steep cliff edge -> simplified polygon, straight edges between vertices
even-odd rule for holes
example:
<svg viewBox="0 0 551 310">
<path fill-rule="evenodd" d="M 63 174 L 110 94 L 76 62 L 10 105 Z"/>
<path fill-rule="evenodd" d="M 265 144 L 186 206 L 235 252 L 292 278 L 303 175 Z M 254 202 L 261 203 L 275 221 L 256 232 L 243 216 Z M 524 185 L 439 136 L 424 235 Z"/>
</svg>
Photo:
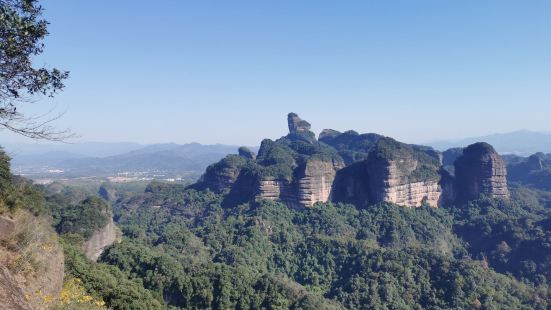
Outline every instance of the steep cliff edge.
<svg viewBox="0 0 551 310">
<path fill-rule="evenodd" d="M 300 205 L 307 206 L 311 206 L 317 202 L 325 202 L 329 201 L 333 184 L 338 170 L 342 169 L 344 166 L 343 162 L 339 161 L 331 161 L 316 159 L 311 159 L 299 168 L 299 174 L 297 178 L 298 202 Z"/>
<path fill-rule="evenodd" d="M 93 234 L 84 244 L 83 246 L 86 257 L 93 261 L 97 261 L 97 260 L 103 252 L 105 248 L 120 240 L 121 235 L 120 232 L 113 221 L 113 219 L 110 219 L 107 225 L 95 232 Z"/>
<path fill-rule="evenodd" d="M 410 146 L 396 141 L 390 138 L 383 138 L 378 141 L 376 146 L 369 156 L 367 161 L 367 165 L 372 202 L 376 203 L 385 201 L 412 207 L 417 207 L 424 203 L 434 207 L 438 206 L 441 193 L 441 189 L 439 185 L 440 178 L 439 169 L 440 164 L 437 159 L 428 155 L 424 152 L 416 150 Z"/>
<path fill-rule="evenodd" d="M 490 144 L 481 142 L 470 145 L 463 150 L 463 155 L 458 158 L 455 162 L 455 173 L 456 179 L 455 184 L 456 200 L 462 202 L 477 199 L 482 195 L 488 196 L 494 198 L 506 199 L 510 196 L 507 184 L 507 172 L 505 164 L 503 160 Z"/>
<path fill-rule="evenodd" d="M 57 240 L 57 235 L 51 227 L 48 219 L 32 215 L 26 211 L 17 211 L 12 220 L 14 224 L 11 232 L 4 230 L 0 235 L 0 309 L 46 309 L 57 300 L 63 286 L 64 272 L 64 259 L 63 252 Z"/>
<path fill-rule="evenodd" d="M 230 155 L 219 162 L 208 167 L 201 181 L 196 187 L 203 187 L 208 188 L 217 193 L 229 193 L 226 202 L 237 204 L 254 200 L 264 199 L 281 201 L 291 207 L 308 207 L 318 202 L 327 202 L 330 198 L 332 185 L 338 170 L 344 167 L 344 162 L 335 149 L 323 143 L 317 141 L 314 133 L 310 131 L 311 125 L 294 113 L 289 113 L 287 118 L 289 131 L 287 135 L 275 141 L 268 139 L 263 140 L 257 156 L 248 151 L 240 149 L 240 156 Z"/>
<path fill-rule="evenodd" d="M 488 144 L 477 144 L 465 149 L 454 149 L 441 153 L 429 147 L 402 143 L 390 138 L 375 134 L 360 134 L 351 130 L 343 133 L 330 129 L 322 130 L 317 141 L 314 133 L 310 131 L 311 125 L 294 113 L 289 113 L 287 119 L 289 134 L 274 141 L 269 139 L 263 140 L 257 155 L 243 148 L 239 152 L 240 156 L 231 155 L 207 168 L 202 180 L 196 187 L 208 188 L 217 193 L 224 194 L 227 205 L 235 205 L 260 199 L 277 200 L 291 207 L 309 207 L 318 202 L 345 202 L 364 207 L 381 202 L 389 202 L 410 207 L 418 207 L 425 204 L 436 207 L 443 203 L 454 203 L 477 198 L 483 194 L 498 198 L 508 196 L 505 167 L 499 155 Z M 529 163 L 535 167 L 541 167 L 542 163 L 535 158 Z M 456 166 L 450 166 L 454 160 Z M 456 170 L 460 170 L 455 178 Z"/>
<path fill-rule="evenodd" d="M 205 173 L 202 177 L 202 186 L 206 187 L 217 193 L 225 193 L 229 192 L 236 181 L 241 170 L 248 161 L 245 157 L 237 155 L 229 155 L 213 165 L 208 166 Z"/>
<path fill-rule="evenodd" d="M 434 207 L 438 206 L 442 191 L 440 185 L 439 161 L 435 158 L 406 144 L 385 137 L 379 139 L 364 162 L 354 164 L 341 171 L 334 186 L 334 200 L 353 203 L 364 206 L 381 202 L 388 202 L 411 207 L 420 207 L 423 203 Z"/>
</svg>

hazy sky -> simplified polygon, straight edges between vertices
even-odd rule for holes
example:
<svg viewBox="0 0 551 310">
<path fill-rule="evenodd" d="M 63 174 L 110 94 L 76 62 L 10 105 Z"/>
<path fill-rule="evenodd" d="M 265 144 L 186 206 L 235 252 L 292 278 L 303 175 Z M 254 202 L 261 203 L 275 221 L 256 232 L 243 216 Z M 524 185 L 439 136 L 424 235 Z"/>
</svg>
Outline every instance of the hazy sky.
<svg viewBox="0 0 551 310">
<path fill-rule="evenodd" d="M 36 113 L 55 104 L 65 115 L 56 126 L 71 128 L 84 141 L 183 142 L 256 144 L 264 137 L 276 138 L 286 133 L 286 113 L 293 111 L 311 123 L 316 133 L 325 128 L 381 133 L 408 142 L 418 142 L 524 129 L 551 131 L 551 1 L 388 1 L 323 1 L 317 0 L 221 1 L 101 1 L 43 0 L 51 34 L 46 41 L 46 53 L 36 62 L 72 71 L 66 90 L 53 100 L 39 102 L 26 110 Z M 0 139 L 14 141 L 14 136 L 2 133 Z"/>
</svg>

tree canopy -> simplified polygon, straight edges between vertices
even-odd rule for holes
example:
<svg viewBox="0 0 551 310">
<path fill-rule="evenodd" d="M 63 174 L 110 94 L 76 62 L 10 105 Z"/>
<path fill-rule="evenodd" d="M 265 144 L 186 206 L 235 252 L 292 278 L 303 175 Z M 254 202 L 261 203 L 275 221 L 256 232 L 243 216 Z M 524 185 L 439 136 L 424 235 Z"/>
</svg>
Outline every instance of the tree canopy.
<svg viewBox="0 0 551 310">
<path fill-rule="evenodd" d="M 37 139 L 61 140 L 69 136 L 68 131 L 60 131 L 51 126 L 51 122 L 59 117 L 48 114 L 40 116 L 31 116 L 25 115 L 17 108 L 22 104 L 34 101 L 41 96 L 47 96 L 51 97 L 64 88 L 64 81 L 68 76 L 68 72 L 57 69 L 51 69 L 43 67 L 38 67 L 33 64 L 33 57 L 41 54 L 44 50 L 43 39 L 49 34 L 47 28 L 48 22 L 42 18 L 43 9 L 36 0 L 0 0 L 0 126 L 18 134 Z"/>
</svg>

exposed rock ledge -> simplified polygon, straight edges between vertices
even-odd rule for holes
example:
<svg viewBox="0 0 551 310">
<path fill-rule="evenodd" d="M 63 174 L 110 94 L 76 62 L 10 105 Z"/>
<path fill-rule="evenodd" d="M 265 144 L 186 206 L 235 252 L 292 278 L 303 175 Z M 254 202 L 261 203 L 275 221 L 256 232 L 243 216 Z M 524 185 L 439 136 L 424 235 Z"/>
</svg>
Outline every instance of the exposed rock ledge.
<svg viewBox="0 0 551 310">
<path fill-rule="evenodd" d="M 90 260 L 97 261 L 97 260 L 103 252 L 105 248 L 120 240 L 120 233 L 118 229 L 114 223 L 112 219 L 110 219 L 109 223 L 103 228 L 95 232 L 90 239 L 85 242 L 84 246 L 84 250 L 85 254 Z"/>
<path fill-rule="evenodd" d="M 424 203 L 437 208 L 441 194 L 441 189 L 437 181 L 422 181 L 420 182 L 410 183 L 389 187 L 384 190 L 384 194 L 383 201 L 391 202 L 400 205 L 411 207 L 418 207 Z"/>
</svg>

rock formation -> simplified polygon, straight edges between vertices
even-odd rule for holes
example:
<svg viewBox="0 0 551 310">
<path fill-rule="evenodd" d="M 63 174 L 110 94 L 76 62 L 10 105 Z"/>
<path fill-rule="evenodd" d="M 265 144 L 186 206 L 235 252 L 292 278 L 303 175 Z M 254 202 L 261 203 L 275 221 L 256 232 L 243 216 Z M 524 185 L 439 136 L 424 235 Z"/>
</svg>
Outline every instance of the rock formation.
<svg viewBox="0 0 551 310">
<path fill-rule="evenodd" d="M 236 181 L 242 167 L 247 163 L 247 159 L 241 156 L 235 155 L 228 155 L 223 159 L 216 163 L 207 167 L 206 171 L 202 178 L 203 180 L 203 185 L 208 188 L 217 193 L 227 193 Z"/>
<path fill-rule="evenodd" d="M 320 141 L 336 149 L 347 165 L 367 159 L 368 154 L 382 136 L 374 133 L 360 134 L 355 131 L 351 130 L 341 133 L 335 130 L 329 129 L 324 129 L 319 136 L 319 141 Z"/>
<path fill-rule="evenodd" d="M 494 198 L 509 198 L 509 192 L 507 186 L 507 173 L 505 163 L 491 145 L 482 142 L 473 144 L 463 150 L 463 155 L 458 158 L 455 162 L 455 166 L 456 186 L 455 185 L 456 199 L 460 202 L 465 202 L 470 200 L 477 199 L 482 195 L 488 196 Z"/>
<path fill-rule="evenodd" d="M 544 154 L 542 153 L 537 153 L 528 157 L 527 161 L 526 162 L 526 169 L 529 171 L 540 171 L 548 167 L 544 161 Z"/>
<path fill-rule="evenodd" d="M 307 121 L 303 120 L 295 113 L 289 113 L 288 116 L 288 124 L 289 132 L 291 133 L 295 133 L 303 131 L 310 131 L 311 125 Z"/>
<path fill-rule="evenodd" d="M 101 229 L 97 231 L 85 242 L 84 247 L 84 252 L 87 257 L 91 260 L 96 261 L 107 247 L 120 240 L 120 233 L 118 229 L 111 218 L 107 225 Z"/>
<path fill-rule="evenodd" d="M 311 206 L 317 202 L 325 202 L 329 201 L 333 184 L 337 171 L 344 167 L 343 161 L 331 161 L 315 159 L 311 159 L 299 168 L 297 181 L 298 199 L 298 203 L 303 206 Z"/>
<path fill-rule="evenodd" d="M 418 207 L 424 204 L 436 207 L 443 202 L 452 204 L 457 196 L 463 199 L 474 199 L 484 194 L 499 198 L 508 196 L 505 167 L 502 160 L 489 145 L 477 145 L 467 148 L 464 152 L 460 149 L 451 150 L 443 154 L 429 147 L 418 145 L 409 145 L 375 134 L 360 134 L 354 131 L 339 132 L 331 129 L 324 129 L 317 140 L 310 130 L 311 125 L 292 112 L 288 116 L 289 134 L 275 141 L 263 139 L 257 157 L 248 149 L 240 148 L 239 155 L 230 155 L 219 162 L 208 167 L 201 184 L 218 193 L 225 194 L 224 202 L 233 205 L 263 199 L 279 201 L 291 207 L 309 207 L 318 202 L 344 202 L 363 207 L 382 202 L 388 202 L 411 207 Z M 456 161 L 455 169 L 461 169 L 456 180 L 449 162 L 461 152 L 462 156 Z"/>
<path fill-rule="evenodd" d="M 340 174 L 335 185 L 335 199 L 358 204 L 363 206 L 386 201 L 401 205 L 412 207 L 417 207 L 425 203 L 434 207 L 438 206 L 441 194 L 439 167 L 439 162 L 434 158 L 421 151 L 416 150 L 410 146 L 388 138 L 381 138 L 377 143 L 374 149 L 370 152 L 367 160 L 349 167 Z"/>
<path fill-rule="evenodd" d="M 243 146 L 239 148 L 238 151 L 239 156 L 246 158 L 244 159 L 252 160 L 256 159 L 256 154 L 249 149 L 249 148 Z"/>
<path fill-rule="evenodd" d="M 14 220 L 6 216 L 2 215 L 0 215 L 0 236 L 7 236 L 12 234 L 15 230 L 16 225 Z"/>
</svg>

